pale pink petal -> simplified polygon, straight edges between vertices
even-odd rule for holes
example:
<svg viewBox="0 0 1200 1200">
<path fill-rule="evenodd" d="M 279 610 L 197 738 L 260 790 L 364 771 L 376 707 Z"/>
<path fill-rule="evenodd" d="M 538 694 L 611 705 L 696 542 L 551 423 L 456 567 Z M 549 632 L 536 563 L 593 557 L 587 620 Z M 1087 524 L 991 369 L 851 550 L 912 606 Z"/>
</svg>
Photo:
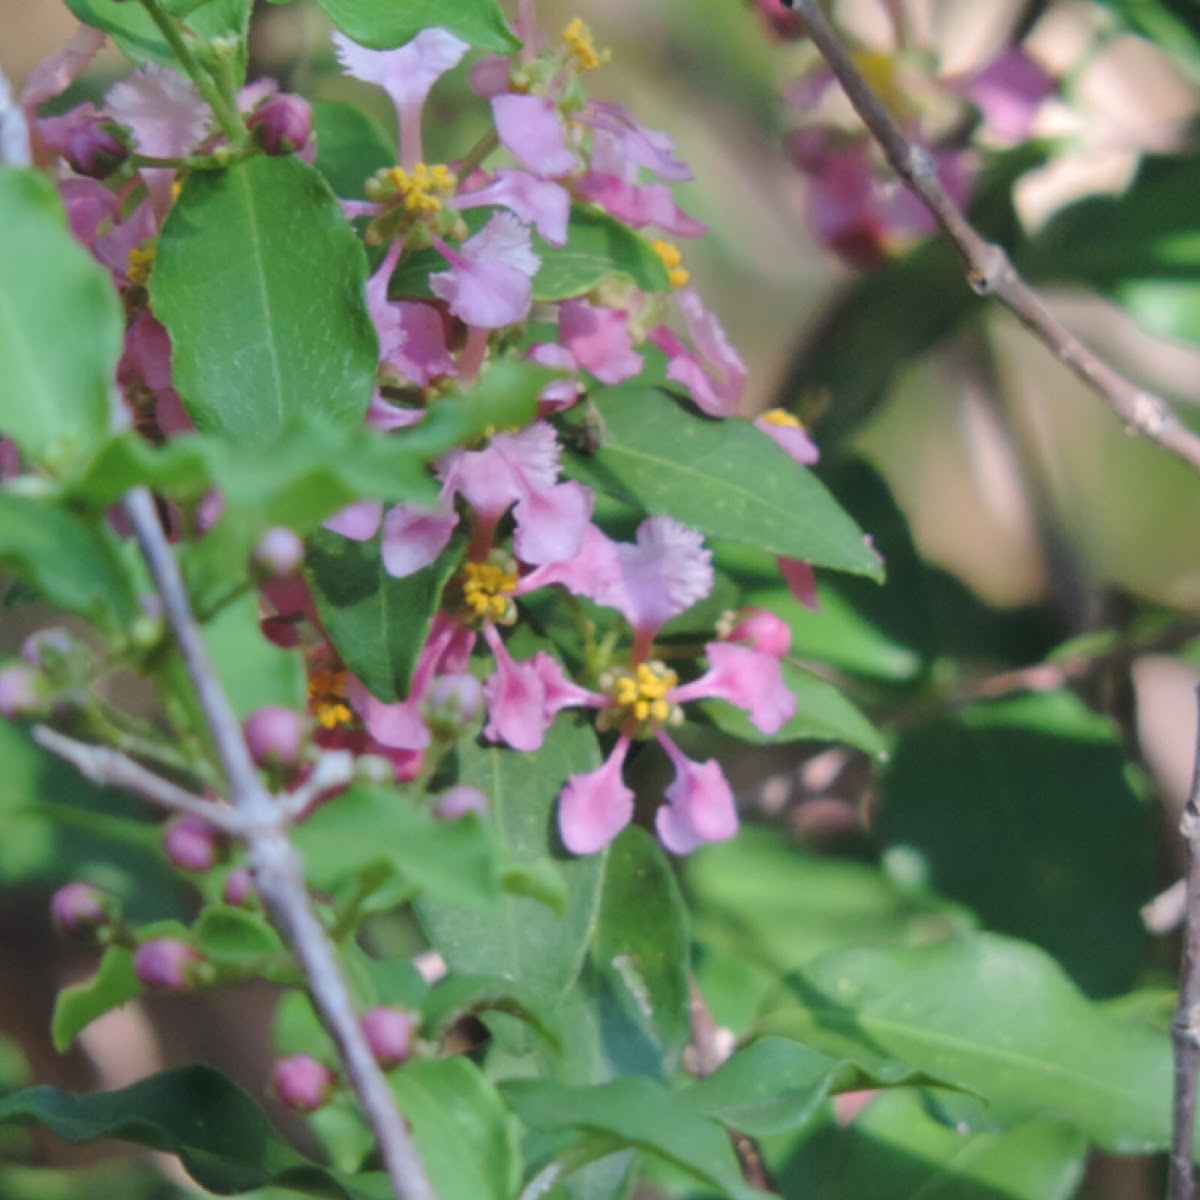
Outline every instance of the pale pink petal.
<svg viewBox="0 0 1200 1200">
<path fill-rule="evenodd" d="M 632 819 L 634 808 L 634 793 L 622 782 L 621 771 L 631 740 L 624 735 L 617 742 L 607 761 L 596 771 L 571 776 L 559 799 L 559 824 L 562 840 L 567 849 L 576 854 L 591 854 L 606 847 Z"/>
<path fill-rule="evenodd" d="M 760 417 L 754 420 L 754 425 L 769 436 L 798 464 L 804 466 L 814 465 L 819 459 L 820 453 L 808 432 L 802 425 L 776 422 Z"/>
<path fill-rule="evenodd" d="M 656 516 L 643 521 L 638 529 L 636 544 L 618 544 L 623 595 L 618 607 L 638 633 L 656 632 L 666 622 L 708 595 L 714 582 L 710 551 L 704 547 L 702 535 L 670 517 Z"/>
<path fill-rule="evenodd" d="M 371 399 L 366 415 L 365 422 L 368 427 L 383 432 L 389 432 L 399 428 L 408 428 L 420 423 L 424 418 L 426 410 L 422 408 L 408 408 L 392 404 L 385 400 L 380 393 L 376 392 Z"/>
<path fill-rule="evenodd" d="M 363 720 L 365 726 L 371 737 L 382 745 L 392 749 L 423 750 L 431 743 L 430 733 L 420 713 L 418 700 L 414 699 L 402 702 L 387 703 L 377 699 L 353 676 L 347 684 L 347 697 L 351 705 Z"/>
<path fill-rule="evenodd" d="M 672 139 L 665 132 L 651 129 L 638 122 L 626 106 L 613 102 L 592 101 L 575 119 L 611 137 L 615 141 L 614 155 L 625 163 L 646 168 L 662 179 L 677 182 L 690 180 L 693 176 L 690 166 L 677 157 Z"/>
<path fill-rule="evenodd" d="M 751 606 L 742 610 L 735 625 L 724 637 L 725 641 L 747 645 L 760 652 L 781 659 L 787 655 L 791 647 L 792 635 L 790 625 L 775 613 L 765 609 Z"/>
<path fill-rule="evenodd" d="M 656 226 L 677 237 L 690 238 L 702 236 L 708 229 L 706 224 L 691 216 L 678 207 L 671 190 L 666 184 L 650 184 L 638 185 L 622 179 L 618 176 L 588 171 L 577 181 L 576 187 L 580 195 L 591 200 L 619 219 L 635 228 Z"/>
<path fill-rule="evenodd" d="M 579 158 L 566 147 L 563 124 L 556 105 L 549 97 L 508 93 L 495 96 L 491 102 L 496 128 L 501 144 L 526 166 L 539 175 L 549 178 L 563 175 L 579 166 Z"/>
<path fill-rule="evenodd" d="M 656 818 L 656 826 L 661 839 L 668 850 L 680 855 L 689 853 L 704 843 L 732 838 L 738 830 L 738 817 L 732 793 L 720 765 L 713 759 L 700 764 L 689 760 L 667 736 L 661 732 L 656 736 L 676 766 L 676 778 L 665 793 L 668 803 L 659 809 Z"/>
<path fill-rule="evenodd" d="M 561 246 L 566 244 L 570 206 L 570 195 L 562 185 L 522 170 L 501 167 L 497 170 L 495 181 L 477 190 L 461 194 L 453 200 L 453 206 L 460 210 L 487 205 L 505 206 L 524 222 L 534 225 L 541 236 L 552 245 Z"/>
<path fill-rule="evenodd" d="M 644 364 L 644 358 L 634 350 L 626 315 L 613 309 L 594 306 L 582 299 L 564 301 L 559 308 L 559 332 L 562 345 L 569 351 L 578 367 L 588 371 L 603 383 L 616 384 L 639 374 Z"/>
<path fill-rule="evenodd" d="M 468 324 L 482 328 L 499 328 L 525 319 L 532 304 L 532 279 L 541 262 L 531 248 L 529 229 L 510 213 L 501 212 L 494 215 L 482 230 L 455 251 L 440 239 L 434 239 L 435 245 L 451 264 L 453 270 L 430 275 L 430 287 L 437 296 L 446 301 L 453 313 Z"/>
<path fill-rule="evenodd" d="M 473 92 L 482 98 L 489 99 L 509 90 L 511 85 L 510 76 L 510 61 L 507 57 L 496 54 L 487 54 L 471 67 L 469 74 L 470 85 Z"/>
<path fill-rule="evenodd" d="M 359 541 L 370 540 L 378 532 L 383 514 L 383 502 L 369 500 L 352 503 L 339 511 L 324 522 L 324 527 L 352 540 Z"/>
<path fill-rule="evenodd" d="M 547 586 L 561 585 L 574 594 L 584 596 L 606 607 L 619 608 L 623 595 L 619 546 L 594 526 L 587 525 L 579 554 L 570 560 L 548 564 L 539 567 L 522 578 L 516 590 L 519 595 Z"/>
<path fill-rule="evenodd" d="M 528 752 L 540 749 L 551 717 L 547 712 L 545 686 L 536 664 L 532 662 L 516 663 L 508 652 L 494 626 L 487 624 L 482 631 L 493 651 L 498 666 L 483 688 L 489 717 L 484 730 L 485 736 L 494 741 L 502 741 L 515 749 Z"/>
<path fill-rule="evenodd" d="M 568 481 L 547 489 L 527 489 L 513 510 L 516 524 L 513 541 L 514 552 L 521 561 L 535 566 L 572 559 L 580 552 L 593 509 L 594 495 L 590 489 L 577 482 Z"/>
<path fill-rule="evenodd" d="M 746 646 L 715 642 L 705 648 L 711 669 L 701 677 L 672 691 L 671 700 L 681 704 L 696 698 L 720 698 L 745 710 L 756 727 L 765 734 L 777 733 L 796 712 L 796 698 L 784 682 L 779 660 L 775 657 Z"/>
<path fill-rule="evenodd" d="M 961 83 L 962 90 L 979 108 L 985 120 L 987 131 L 997 142 L 1014 146 L 1029 136 L 1040 106 L 1054 90 L 1054 81 L 1038 63 L 1018 47 L 1009 47 L 984 67 Z"/>
<path fill-rule="evenodd" d="M 459 520 L 448 495 L 444 495 L 441 504 L 433 510 L 406 504 L 400 504 L 391 509 L 383 520 L 382 559 L 386 572 L 396 578 L 404 578 L 433 563 L 447 544 Z"/>
<path fill-rule="evenodd" d="M 81 24 L 61 49 L 34 68 L 19 96 L 20 105 L 27 107 L 34 107 L 53 97 L 60 95 L 101 50 L 107 41 L 106 34 Z"/>
</svg>

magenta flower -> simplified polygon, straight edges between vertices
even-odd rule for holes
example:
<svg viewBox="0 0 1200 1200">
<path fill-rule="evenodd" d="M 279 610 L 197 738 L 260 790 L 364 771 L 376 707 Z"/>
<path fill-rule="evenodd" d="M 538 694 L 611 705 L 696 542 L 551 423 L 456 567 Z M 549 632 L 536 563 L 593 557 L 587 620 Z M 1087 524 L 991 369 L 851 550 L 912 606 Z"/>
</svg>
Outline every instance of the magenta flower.
<svg viewBox="0 0 1200 1200">
<path fill-rule="evenodd" d="M 650 332 L 650 340 L 669 356 L 668 378 L 686 388 L 696 405 L 709 416 L 726 417 L 736 412 L 741 399 L 748 373 L 745 363 L 729 341 L 719 321 L 693 289 L 683 288 L 675 293 L 694 349 L 687 346 L 678 335 L 663 325 Z"/>
</svg>

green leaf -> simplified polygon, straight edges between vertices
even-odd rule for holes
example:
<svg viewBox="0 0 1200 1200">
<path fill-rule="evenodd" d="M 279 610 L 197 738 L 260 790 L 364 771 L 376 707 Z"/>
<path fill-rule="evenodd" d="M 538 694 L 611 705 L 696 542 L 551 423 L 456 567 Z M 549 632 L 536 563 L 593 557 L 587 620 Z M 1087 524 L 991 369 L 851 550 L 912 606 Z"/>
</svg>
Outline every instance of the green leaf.
<svg viewBox="0 0 1200 1200">
<path fill-rule="evenodd" d="M 745 743 L 769 745 L 808 740 L 843 743 L 861 749 L 876 758 L 886 757 L 886 744 L 882 736 L 863 713 L 835 686 L 794 662 L 784 660 L 781 665 L 785 683 L 797 698 L 797 712 L 781 729 L 772 734 L 764 734 L 751 722 L 745 711 L 724 701 L 712 700 L 704 702 L 701 708 L 718 728 Z"/>
<path fill-rule="evenodd" d="M 651 513 L 665 513 L 711 537 L 753 545 L 775 554 L 880 579 L 882 567 L 855 524 L 810 471 L 799 466 L 763 432 L 739 417 L 717 422 L 686 411 L 667 394 L 651 387 L 625 386 L 600 393 L 597 401 L 604 442 L 595 454 L 563 456 L 564 472 L 590 486 Z M 577 424 L 582 418 L 571 414 L 567 424 Z"/>
<path fill-rule="evenodd" d="M 521 1169 L 517 1123 L 495 1089 L 474 1064 L 462 1055 L 439 1060 L 412 1060 L 389 1079 L 397 1103 L 409 1123 L 436 1196 L 492 1200 L 510 1200 L 519 1187 Z"/>
<path fill-rule="evenodd" d="M 379 700 L 392 701 L 408 696 L 414 668 L 427 639 L 445 586 L 461 561 L 464 542 L 456 537 L 430 566 L 403 578 L 395 578 L 384 570 L 380 536 L 359 543 L 328 530 L 319 530 L 309 538 L 306 571 L 322 622 L 343 662 Z"/>
<path fill-rule="evenodd" d="M 365 303 L 366 262 L 362 247 L 326 184 L 314 170 L 294 157 L 257 156 L 222 171 L 190 174 L 162 230 L 150 286 L 154 309 L 172 336 L 174 380 L 185 405 L 202 431 L 214 431 L 250 450 L 267 448 L 301 414 L 323 416 L 328 423 L 354 427 L 361 421 L 374 388 L 378 345 Z"/>
<path fill-rule="evenodd" d="M 1051 958 L 1028 944 L 980 933 L 917 947 L 852 949 L 824 955 L 789 980 L 786 995 L 760 1025 L 761 1032 L 789 1036 L 834 1057 L 851 1058 L 875 1074 L 912 1069 L 983 1098 L 996 1118 L 1007 1121 L 1046 1117 L 1069 1122 L 1090 1141 L 1116 1154 L 1147 1153 L 1169 1145 L 1171 1126 L 1171 1051 L 1168 1038 L 1142 1025 L 1120 1022 L 1083 997 Z"/>
<path fill-rule="evenodd" d="M 472 1013 L 502 1012 L 527 1024 L 554 1047 L 559 1042 L 554 1023 L 535 997 L 525 996 L 521 982 L 486 976 L 468 976 L 455 974 L 434 985 L 422 1003 L 422 1034 L 431 1039 L 440 1041 L 453 1023 L 462 1017 Z"/>
<path fill-rule="evenodd" d="M 178 68 L 179 64 L 174 53 L 163 39 L 156 25 L 141 5 L 120 0 L 67 0 L 68 7 L 78 19 L 113 36 L 125 54 L 138 64 L 153 61 Z M 233 37 L 239 40 L 237 67 L 239 80 L 244 78 L 246 63 L 245 39 L 253 0 L 204 0 L 203 4 L 192 0 L 165 0 L 164 6 L 175 18 L 185 18 L 184 24 L 204 41 L 219 37 Z"/>
<path fill-rule="evenodd" d="M 690 947 L 687 913 L 669 862 L 656 839 L 639 827 L 628 827 L 609 848 L 586 989 L 599 1010 L 611 1059 L 622 1069 L 669 1078 L 679 1066 L 690 1035 L 691 1022 L 688 971 Z"/>
<path fill-rule="evenodd" d="M 303 656 L 298 649 L 283 649 L 268 641 L 260 629 L 258 599 L 254 593 L 248 593 L 225 607 L 203 627 L 203 634 L 216 671 L 237 716 L 243 720 L 258 708 L 270 705 L 303 710 L 306 702 L 306 677 Z"/>
<path fill-rule="evenodd" d="M 542 265 L 533 280 L 534 299 L 539 302 L 552 302 L 584 295 L 601 282 L 617 274 L 627 275 L 644 292 L 667 292 L 670 286 L 665 265 L 646 239 L 602 210 L 575 205 L 571 210 L 566 244 L 558 248 L 539 240 L 536 248 Z"/>
<path fill-rule="evenodd" d="M 265 917 L 245 910 L 224 905 L 208 905 L 202 912 L 191 932 L 190 942 L 205 958 L 219 967 L 234 968 L 259 967 L 261 960 L 285 953 L 285 948 L 277 932 Z"/>
<path fill-rule="evenodd" d="M 801 1143 L 784 1164 L 775 1167 L 774 1175 L 783 1194 L 809 1194 L 853 1200 L 869 1195 L 872 1200 L 1038 1200 L 1068 1200 L 1075 1196 L 1085 1165 L 1086 1147 L 1074 1129 L 1057 1122 L 1034 1122 L 999 1132 L 969 1133 L 937 1120 L 920 1093 L 905 1088 L 880 1094 L 845 1129 L 829 1118 Z"/>
<path fill-rule="evenodd" d="M 572 1088 L 544 1081 L 515 1081 L 503 1085 L 503 1094 L 522 1119 L 534 1129 L 552 1131 L 578 1130 L 612 1139 L 618 1145 L 630 1146 L 659 1157 L 684 1171 L 691 1178 L 733 1200 L 764 1200 L 765 1194 L 745 1184 L 729 1139 L 720 1125 L 697 1114 L 661 1084 L 645 1077 L 631 1076 L 589 1088 Z"/>
<path fill-rule="evenodd" d="M 114 536 L 51 502 L 5 492 L 0 494 L 0 564 L 14 571 L 51 604 L 79 615 L 113 632 L 126 627 L 139 611 L 130 578 L 118 555 Z"/>
<path fill-rule="evenodd" d="M 927 866 L 931 886 L 976 910 L 989 928 L 1033 941 L 1054 955 L 1080 986 L 1094 995 L 1107 995 L 1129 989 L 1140 974 L 1146 935 L 1138 910 L 1153 889 L 1152 813 L 1136 796 L 1125 775 L 1125 758 L 1116 728 L 1070 693 L 1022 696 L 973 706 L 904 734 L 885 773 L 877 830 L 883 844 L 916 851 Z"/>
<path fill-rule="evenodd" d="M 38 171 L 0 168 L 0 302 L 0 429 L 10 435 L 29 459 L 59 475 L 71 475 L 88 462 L 105 438 L 109 419 L 109 397 L 123 340 L 123 317 L 109 276 L 69 233 L 62 206 L 51 180 Z"/>
<path fill-rule="evenodd" d="M 98 1017 L 124 1004 L 141 994 L 142 988 L 134 969 L 134 951 L 114 944 L 106 949 L 96 973 L 91 979 L 63 988 L 57 996 L 52 1023 L 52 1041 L 60 1055 L 68 1050 L 79 1033 Z"/>
<path fill-rule="evenodd" d="M 0 1100 L 0 1124 L 17 1119 L 34 1119 L 65 1140 L 78 1144 L 112 1137 L 174 1154 L 197 1183 L 220 1195 L 231 1195 L 272 1184 L 332 1200 L 380 1200 L 389 1193 L 371 1185 L 371 1175 L 360 1175 L 350 1184 L 295 1152 L 270 1127 L 260 1107 L 249 1096 L 212 1067 L 192 1066 L 163 1072 L 118 1091 L 78 1096 L 50 1086 L 33 1087 Z"/>
<path fill-rule="evenodd" d="M 866 1082 L 852 1064 L 826 1056 L 811 1048 L 783 1038 L 767 1036 L 738 1051 L 711 1075 L 687 1087 L 681 1094 L 682 1100 L 704 1115 L 756 1138 L 801 1129 L 815 1117 L 831 1092 Z"/>
<path fill-rule="evenodd" d="M 359 107 L 342 101 L 317 100 L 313 103 L 314 125 L 317 149 L 316 169 L 324 176 L 335 196 L 350 199 L 365 199 L 364 183 L 380 169 L 394 165 L 397 160 L 396 147 L 379 124 Z"/>
<path fill-rule="evenodd" d="M 511 857 L 520 864 L 552 860 L 567 886 L 567 910 L 561 917 L 534 899 L 508 894 L 485 910 L 446 903 L 433 896 L 417 901 L 417 911 L 423 927 L 453 973 L 496 976 L 520 981 L 541 1003 L 551 1004 L 563 995 L 582 967 L 599 902 L 604 855 L 572 859 L 561 849 L 557 833 L 557 798 L 569 775 L 593 770 L 600 764 L 597 746 L 591 727 L 560 717 L 547 733 L 544 744 L 536 754 L 524 754 L 492 745 L 459 745 L 459 781 L 479 787 L 489 798 L 493 822 Z"/>
<path fill-rule="evenodd" d="M 479 921 L 487 918 L 478 907 L 487 903 L 489 912 L 496 908 L 499 885 L 495 846 L 475 814 L 452 822 L 440 821 L 414 805 L 410 797 L 394 789 L 357 785 L 319 808 L 294 830 L 293 840 L 306 859 L 309 880 L 317 889 L 330 890 L 349 879 L 357 879 L 381 864 L 391 867 L 411 887 L 462 905 Z"/>
<path fill-rule="evenodd" d="M 447 5 L 440 0 L 317 0 L 340 30 L 364 45 L 378 49 L 390 49 L 404 44 L 426 29 L 439 26 L 475 47 L 505 53 L 520 49 L 520 43 L 510 29 L 497 0 L 455 0 L 454 5 Z"/>
</svg>

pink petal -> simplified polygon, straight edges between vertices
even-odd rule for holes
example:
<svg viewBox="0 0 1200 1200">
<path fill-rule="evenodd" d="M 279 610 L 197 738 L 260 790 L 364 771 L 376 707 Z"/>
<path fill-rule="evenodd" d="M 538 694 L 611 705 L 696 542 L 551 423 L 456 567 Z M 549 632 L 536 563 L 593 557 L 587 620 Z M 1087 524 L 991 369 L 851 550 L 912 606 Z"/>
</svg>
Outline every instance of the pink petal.
<svg viewBox="0 0 1200 1200">
<path fill-rule="evenodd" d="M 534 225 L 545 240 L 556 247 L 566 245 L 571 196 L 562 185 L 525 171 L 502 167 L 497 170 L 495 181 L 479 190 L 461 194 L 452 202 L 455 208 L 462 210 L 483 205 L 495 205 L 508 208 L 523 221 Z"/>
<path fill-rule="evenodd" d="M 404 578 L 433 563 L 447 545 L 459 519 L 447 494 L 434 511 L 404 503 L 393 507 L 383 521 L 382 558 L 385 570 L 395 578 Z"/>
<path fill-rule="evenodd" d="M 591 773 L 572 775 L 561 793 L 559 805 L 559 823 L 562 840 L 567 849 L 576 854 L 591 854 L 603 848 L 633 819 L 634 793 L 622 782 L 621 771 L 631 740 L 625 735 L 619 739 L 608 759 L 600 768 Z"/>
<path fill-rule="evenodd" d="M 1019 48 L 1011 47 L 1004 51 L 978 72 L 966 80 L 963 91 L 979 108 L 986 122 L 987 130 L 996 140 L 1008 145 L 1014 145 L 1028 138 L 1041 104 L 1054 90 L 1054 81 L 1039 64 Z"/>
<path fill-rule="evenodd" d="M 612 156 L 623 163 L 646 168 L 663 180 L 682 182 L 694 178 L 690 167 L 676 156 L 673 140 L 665 132 L 651 129 L 638 122 L 626 106 L 613 102 L 593 101 L 575 118 L 611 139 L 614 144 L 611 149 Z"/>
<path fill-rule="evenodd" d="M 347 684 L 347 697 L 373 739 L 388 748 L 414 751 L 427 749 L 431 740 L 429 730 L 420 714 L 419 703 L 415 698 L 404 702 L 385 703 L 373 696 L 357 679 L 352 677 Z"/>
<path fill-rule="evenodd" d="M 22 106 L 32 108 L 53 97 L 60 95 L 101 50 L 107 41 L 106 34 L 81 24 L 61 49 L 32 70 L 18 98 Z"/>
<path fill-rule="evenodd" d="M 780 557 L 777 561 L 781 574 L 793 595 L 802 605 L 814 611 L 820 607 L 816 584 L 815 572 L 811 564 L 801 560 Z"/>
<path fill-rule="evenodd" d="M 710 551 L 704 547 L 702 535 L 670 517 L 656 516 L 643 521 L 638 529 L 636 544 L 618 544 L 623 596 L 617 606 L 638 633 L 656 632 L 666 622 L 708 595 L 714 582 Z"/>
<path fill-rule="evenodd" d="M 617 176 L 586 172 L 576 183 L 577 191 L 584 197 L 603 207 L 612 215 L 635 228 L 656 226 L 677 237 L 687 238 L 698 237 L 707 232 L 707 224 L 692 217 L 677 206 L 670 188 L 663 184 L 633 184 Z"/>
<path fill-rule="evenodd" d="M 573 559 L 580 552 L 593 509 L 594 495 L 590 489 L 577 482 L 569 481 L 547 489 L 531 489 L 524 494 L 514 509 L 515 529 L 513 541 L 514 554 L 521 562 L 536 565 Z"/>
<path fill-rule="evenodd" d="M 549 178 L 564 175 L 579 166 L 579 158 L 566 147 L 563 124 L 556 105 L 549 97 L 508 93 L 495 96 L 491 103 L 498 135 L 502 145 L 525 165 L 537 174 Z"/>
<path fill-rule="evenodd" d="M 665 734 L 659 733 L 658 739 L 676 766 L 676 778 L 665 793 L 668 803 L 659 809 L 656 818 L 656 827 L 665 846 L 675 854 L 687 854 L 705 842 L 725 840 L 734 836 L 738 829 L 738 817 L 731 790 L 720 766 L 714 759 L 698 764 L 686 758 Z"/>
<path fill-rule="evenodd" d="M 498 328 L 521 321 L 527 316 L 532 303 L 532 278 L 540 265 L 540 258 L 531 250 L 529 229 L 509 212 L 495 214 L 484 228 L 456 251 L 437 238 L 435 244 L 452 265 L 453 270 L 430 275 L 430 287 L 437 296 L 447 302 L 452 312 L 467 324 L 482 328 Z"/>
<path fill-rule="evenodd" d="M 524 594 L 542 587 L 558 584 L 574 594 L 584 596 L 606 607 L 619 607 L 623 593 L 618 545 L 594 526 L 588 525 L 578 554 L 570 560 L 544 564 L 522 578 L 517 589 L 517 594 Z"/>
<path fill-rule="evenodd" d="M 677 703 L 703 697 L 723 699 L 746 711 L 754 725 L 764 733 L 773 734 L 783 727 L 796 712 L 796 698 L 784 682 L 779 659 L 749 647 L 714 641 L 707 646 L 706 651 L 710 666 L 709 671 L 698 679 L 673 690 L 670 698 Z"/>
<path fill-rule="evenodd" d="M 355 541 L 369 541 L 378 532 L 383 513 L 383 503 L 378 501 L 360 501 L 348 505 L 323 523 L 324 527 Z"/>
<path fill-rule="evenodd" d="M 808 432 L 803 426 L 771 421 L 759 416 L 753 423 L 756 427 L 770 437 L 799 465 L 810 466 L 819 461 L 820 453 Z"/>
<path fill-rule="evenodd" d="M 594 306 L 581 298 L 562 302 L 559 312 L 559 333 L 562 344 L 572 355 L 578 367 L 588 371 L 603 383 L 616 384 L 639 374 L 644 364 L 644 358 L 634 350 L 626 315 L 613 309 Z"/>
<path fill-rule="evenodd" d="M 504 742 L 515 749 L 528 752 L 540 749 L 551 718 L 547 716 L 545 687 L 536 664 L 532 662 L 517 663 L 513 660 L 493 626 L 489 624 L 484 626 L 484 636 L 493 651 L 498 666 L 483 688 L 489 716 L 484 732 L 489 739 Z"/>
</svg>

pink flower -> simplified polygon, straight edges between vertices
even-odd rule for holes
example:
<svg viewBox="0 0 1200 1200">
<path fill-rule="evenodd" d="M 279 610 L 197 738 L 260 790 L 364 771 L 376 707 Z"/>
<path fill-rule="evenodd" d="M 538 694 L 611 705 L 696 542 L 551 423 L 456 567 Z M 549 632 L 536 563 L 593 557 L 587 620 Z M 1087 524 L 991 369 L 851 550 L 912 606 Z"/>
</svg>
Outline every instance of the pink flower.
<svg viewBox="0 0 1200 1200">
<path fill-rule="evenodd" d="M 434 379 L 456 374 L 457 367 L 447 348 L 441 315 L 431 305 L 407 301 L 392 302 L 388 297 L 388 287 L 404 244 L 401 239 L 393 243 L 383 261 L 368 281 L 366 291 L 368 309 L 379 335 L 381 363 L 394 369 L 404 379 L 425 388 Z"/>
<path fill-rule="evenodd" d="M 442 74 L 456 66 L 468 49 L 468 44 L 440 27 L 424 30 L 406 45 L 395 49 L 380 51 L 365 48 L 339 33 L 333 34 L 335 52 L 345 72 L 365 82 L 376 84 L 387 92 L 396 109 L 400 133 L 401 165 L 411 168 L 423 159 L 421 119 L 425 101 L 433 85 Z"/>
<path fill-rule="evenodd" d="M 492 108 L 500 144 L 540 177 L 549 178 L 563 175 L 577 168 L 579 164 L 578 156 L 567 148 L 562 122 L 556 105 L 549 97 L 506 93 L 492 98 Z"/>
<path fill-rule="evenodd" d="M 452 266 L 450 271 L 430 275 L 430 287 L 437 296 L 446 301 L 451 311 L 468 325 L 486 329 L 501 328 L 523 320 L 528 314 L 532 301 L 532 280 L 541 263 L 531 246 L 529 229 L 511 213 L 502 212 L 494 214 L 485 227 L 455 251 L 442 238 L 433 237 L 434 244 Z"/>
<path fill-rule="evenodd" d="M 633 792 L 623 783 L 622 770 L 631 739 L 624 735 L 618 741 L 606 762 L 594 772 L 572 775 L 561 793 L 559 807 L 559 828 L 564 845 L 574 854 L 590 854 L 606 847 L 632 819 L 634 808 Z"/>
<path fill-rule="evenodd" d="M 673 690 L 670 697 L 673 702 L 680 703 L 703 697 L 722 699 L 746 711 L 754 725 L 768 735 L 779 731 L 796 712 L 796 698 L 784 682 L 778 657 L 747 646 L 734 645 L 726 642 L 712 642 L 705 648 L 711 669 L 698 679 Z"/>
<path fill-rule="evenodd" d="M 713 759 L 699 764 L 688 759 L 669 738 L 660 735 L 658 739 L 671 758 L 676 770 L 675 780 L 665 793 L 668 803 L 659 809 L 656 818 L 656 827 L 665 846 L 675 854 L 688 854 L 705 842 L 726 840 L 734 836 L 738 829 L 737 811 L 730 787 L 719 764 Z"/>
<path fill-rule="evenodd" d="M 745 363 L 729 341 L 718 319 L 707 308 L 695 290 L 684 288 L 675 293 L 694 349 L 690 349 L 674 332 L 662 325 L 650 333 L 650 340 L 669 356 L 668 378 L 685 387 L 698 407 L 709 416 L 726 417 L 735 413 L 741 399 L 748 373 Z"/>
<path fill-rule="evenodd" d="M 643 356 L 634 351 L 626 314 L 613 309 L 593 305 L 582 299 L 571 299 L 559 305 L 559 335 L 561 344 L 568 352 L 577 368 L 587 371 L 605 384 L 616 384 L 639 374 L 644 364 Z"/>
</svg>

